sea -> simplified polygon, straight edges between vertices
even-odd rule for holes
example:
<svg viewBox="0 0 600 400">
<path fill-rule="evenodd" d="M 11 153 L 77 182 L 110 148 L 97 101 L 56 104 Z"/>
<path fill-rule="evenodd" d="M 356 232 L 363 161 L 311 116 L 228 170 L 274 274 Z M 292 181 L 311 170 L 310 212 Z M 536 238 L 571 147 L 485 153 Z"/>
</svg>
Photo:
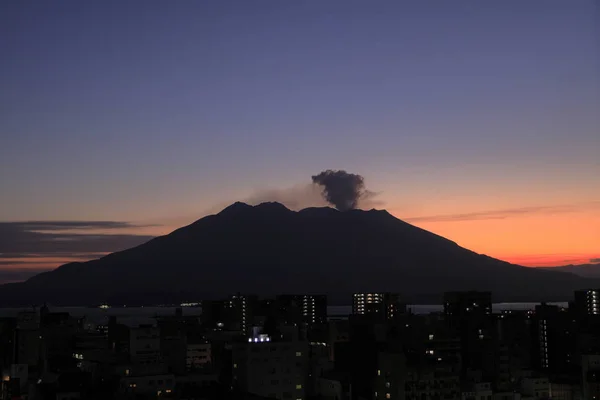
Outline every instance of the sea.
<svg viewBox="0 0 600 400">
<path fill-rule="evenodd" d="M 86 323 L 97 324 L 106 324 L 110 316 L 115 316 L 118 322 L 130 326 L 137 326 L 141 324 L 156 324 L 156 317 L 174 315 L 177 307 L 161 307 L 152 306 L 148 307 L 119 307 L 103 308 L 81 307 L 50 307 L 50 312 L 68 312 L 71 316 L 79 318 L 85 317 Z M 497 313 L 506 310 L 520 311 L 533 310 L 538 303 L 496 303 L 492 305 L 493 312 Z M 328 306 L 328 314 L 331 319 L 338 318 L 336 319 L 346 318 L 351 312 L 352 306 Z M 443 311 L 443 305 L 409 305 L 408 307 L 415 314 L 426 314 L 439 312 Z M 32 310 L 32 308 L 0 308 L 0 317 L 15 317 L 18 313 L 23 311 Z M 201 307 L 182 307 L 183 315 L 188 316 L 201 315 Z M 568 302 L 554 302 L 546 304 L 558 305 L 560 307 L 568 307 Z"/>
</svg>

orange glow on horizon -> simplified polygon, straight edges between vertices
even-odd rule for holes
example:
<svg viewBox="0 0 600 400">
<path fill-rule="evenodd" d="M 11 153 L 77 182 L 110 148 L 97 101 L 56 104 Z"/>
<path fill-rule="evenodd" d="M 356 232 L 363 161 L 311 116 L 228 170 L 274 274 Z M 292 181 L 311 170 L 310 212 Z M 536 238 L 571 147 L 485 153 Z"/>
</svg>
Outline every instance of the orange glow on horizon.
<svg viewBox="0 0 600 400">
<path fill-rule="evenodd" d="M 537 267 L 558 266 L 572 264 L 587 264 L 600 257 L 600 207 L 570 210 L 552 209 L 541 212 L 507 213 L 503 215 L 501 210 L 493 215 L 480 215 L 485 213 L 475 213 L 474 217 L 461 213 L 445 214 L 448 210 L 441 207 L 436 210 L 426 209 L 420 210 L 420 215 L 411 215 L 406 218 L 406 211 L 398 208 L 380 207 L 386 208 L 400 219 L 444 237 L 467 249 L 512 263 L 526 266 Z M 40 257 L 4 259 L 5 263 L 0 270 L 31 270 L 32 272 L 53 269 L 65 263 L 76 261 L 86 261 L 86 258 Z M 167 234 L 199 218 L 195 217 L 173 219 L 156 224 L 126 229 L 118 233 L 128 233 L 160 236 Z M 464 208 L 476 208 L 465 203 Z M 442 215 L 438 219 L 429 216 Z M 16 263 L 10 265 L 11 260 Z M 101 233 L 112 233 L 108 231 Z"/>
</svg>

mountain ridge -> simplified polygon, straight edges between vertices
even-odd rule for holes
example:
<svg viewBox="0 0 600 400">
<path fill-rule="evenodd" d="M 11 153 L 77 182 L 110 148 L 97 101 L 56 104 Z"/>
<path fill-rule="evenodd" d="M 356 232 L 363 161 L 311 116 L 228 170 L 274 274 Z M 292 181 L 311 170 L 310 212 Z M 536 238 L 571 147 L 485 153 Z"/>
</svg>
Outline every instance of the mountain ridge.
<svg viewBox="0 0 600 400">
<path fill-rule="evenodd" d="M 571 264 L 562 266 L 550 267 L 541 267 L 544 269 L 571 273 L 584 278 L 600 278 L 600 263 L 591 263 L 587 264 Z"/>
<path fill-rule="evenodd" d="M 108 301 L 118 304 L 175 302 L 197 298 L 214 298 L 237 292 L 255 293 L 265 295 L 284 293 L 323 293 L 331 295 L 332 303 L 347 304 L 353 291 L 393 291 L 404 293 L 408 299 L 421 302 L 439 302 L 443 291 L 456 290 L 491 290 L 497 300 L 512 300 L 557 301 L 571 298 L 573 290 L 586 288 L 596 283 L 565 272 L 540 270 L 516 265 L 473 252 L 448 239 L 405 222 L 382 210 L 356 210 L 340 211 L 327 207 L 306 209 L 295 212 L 278 203 L 263 203 L 253 206 L 237 201 L 216 214 L 207 216 L 163 236 L 154 238 L 143 244 L 90 261 L 65 264 L 52 271 L 39 274 L 24 282 L 0 285 L 0 304 L 39 304 L 47 301 L 56 304 L 91 304 Z"/>
</svg>

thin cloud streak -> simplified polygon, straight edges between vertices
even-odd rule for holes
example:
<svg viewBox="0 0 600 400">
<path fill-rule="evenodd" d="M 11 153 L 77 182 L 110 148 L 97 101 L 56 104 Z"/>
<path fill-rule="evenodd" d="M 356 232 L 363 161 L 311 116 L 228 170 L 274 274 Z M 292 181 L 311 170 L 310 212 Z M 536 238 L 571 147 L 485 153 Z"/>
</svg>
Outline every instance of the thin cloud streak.
<svg viewBox="0 0 600 400">
<path fill-rule="evenodd" d="M 404 218 L 408 222 L 448 222 L 467 221 L 480 220 L 505 219 L 517 216 L 523 216 L 530 215 L 568 213 L 582 211 L 586 209 L 598 207 L 600 202 L 592 202 L 590 203 L 553 206 L 538 206 L 507 209 L 495 210 L 480 212 L 468 213 L 450 214 L 416 217 Z"/>
<path fill-rule="evenodd" d="M 0 258 L 5 259 L 24 258 L 38 258 L 91 259 L 112 252 L 122 250 L 139 245 L 153 238 L 155 236 L 119 232 L 119 230 L 130 229 L 143 226 L 131 224 L 127 222 L 103 221 L 35 221 L 33 222 L 0 222 Z M 110 229 L 116 231 L 113 233 L 94 233 L 96 229 Z"/>
</svg>

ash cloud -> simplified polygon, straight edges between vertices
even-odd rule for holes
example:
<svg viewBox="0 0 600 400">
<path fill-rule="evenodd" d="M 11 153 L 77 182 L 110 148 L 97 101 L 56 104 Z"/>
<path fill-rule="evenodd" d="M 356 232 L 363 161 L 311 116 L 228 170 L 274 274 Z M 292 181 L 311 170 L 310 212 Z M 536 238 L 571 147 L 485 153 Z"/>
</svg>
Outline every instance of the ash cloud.
<svg viewBox="0 0 600 400">
<path fill-rule="evenodd" d="M 322 195 L 325 200 L 336 208 L 341 211 L 345 211 L 357 208 L 359 201 L 364 198 L 373 197 L 374 193 L 370 192 L 365 189 L 365 184 L 364 179 L 361 175 L 349 173 L 343 170 L 327 170 L 312 176 L 312 183 L 322 187 Z"/>
<path fill-rule="evenodd" d="M 339 209 L 334 203 L 329 201 L 324 192 L 326 188 L 322 185 L 315 182 L 313 176 L 313 183 L 299 184 L 285 188 L 272 188 L 256 190 L 253 194 L 244 200 L 245 204 L 256 205 L 265 202 L 277 202 L 282 204 L 292 210 L 299 210 L 310 207 L 322 207 L 332 205 Z M 359 175 L 354 176 L 359 176 L 362 181 L 362 185 L 357 195 L 353 194 L 355 200 L 351 202 L 354 206 L 353 208 L 364 208 L 368 209 L 382 206 L 383 202 L 378 199 L 378 193 L 366 190 L 364 187 L 364 178 Z M 334 173 L 342 173 L 348 175 L 353 175 L 355 174 L 349 174 L 344 171 L 330 171 Z M 320 174 L 314 176 L 320 176 L 328 171 L 325 171 Z M 340 210 L 345 210 L 345 207 Z"/>
</svg>

